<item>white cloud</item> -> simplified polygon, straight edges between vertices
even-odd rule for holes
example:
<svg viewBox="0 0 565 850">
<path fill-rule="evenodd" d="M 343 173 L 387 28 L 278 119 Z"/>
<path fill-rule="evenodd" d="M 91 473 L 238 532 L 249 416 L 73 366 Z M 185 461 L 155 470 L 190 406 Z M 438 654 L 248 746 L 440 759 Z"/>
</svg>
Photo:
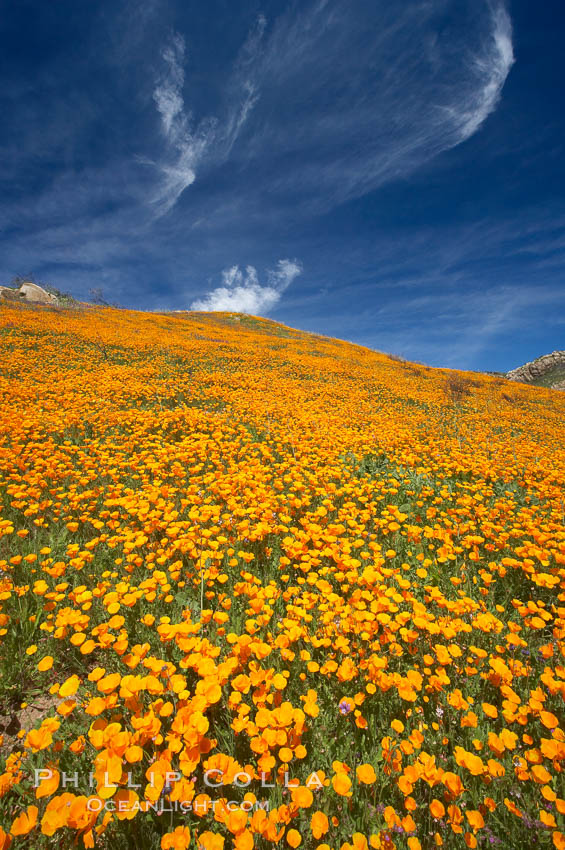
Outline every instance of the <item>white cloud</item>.
<svg viewBox="0 0 565 850">
<path fill-rule="evenodd" d="M 260 14 L 249 32 L 247 38 L 239 52 L 228 86 L 228 105 L 227 116 L 222 134 L 224 139 L 221 144 L 223 156 L 227 157 L 253 109 L 256 105 L 260 96 L 259 88 L 254 77 L 258 60 L 262 53 L 265 32 L 267 21 L 264 15 Z"/>
<path fill-rule="evenodd" d="M 251 167 L 259 160 L 268 176 L 271 197 L 304 199 L 300 211 L 322 211 L 412 173 L 436 156 L 471 137 L 495 109 L 514 59 L 511 22 L 502 0 L 410 0 L 400 5 L 381 0 L 368 4 L 363 0 L 328 0 L 295 6 L 275 21 L 254 62 L 247 63 L 247 79 L 256 95 L 254 118 L 240 138 L 246 144 L 242 154 Z"/>
<path fill-rule="evenodd" d="M 191 128 L 191 114 L 186 111 L 183 95 L 185 80 L 186 45 L 183 37 L 178 33 L 174 33 L 169 43 L 162 51 L 164 70 L 153 91 L 153 99 L 160 117 L 161 127 L 167 148 L 163 157 L 156 162 L 145 159 L 140 161 L 157 167 L 162 179 L 150 199 L 158 218 L 172 209 L 183 192 L 195 181 L 198 167 L 206 155 L 217 162 L 226 159 L 259 98 L 257 87 L 250 75 L 250 70 L 259 56 L 266 23 L 264 16 L 259 15 L 240 51 L 226 86 L 226 101 L 225 114 L 221 121 L 213 117 L 202 119 L 193 132 Z"/>
<path fill-rule="evenodd" d="M 223 131 L 223 152 L 224 158 L 228 156 L 241 131 L 247 120 L 249 115 L 259 99 L 259 94 L 256 86 L 250 79 L 244 79 L 241 84 L 239 96 L 236 97 L 230 111 L 225 129 Z"/>
<path fill-rule="evenodd" d="M 512 26 L 510 18 L 503 5 L 492 10 L 492 29 L 486 38 L 481 53 L 473 59 L 474 67 L 473 71 L 480 83 L 474 97 L 469 99 L 468 105 L 451 111 L 453 119 L 460 124 L 460 141 L 464 141 L 476 132 L 496 107 L 509 72 L 514 62 L 514 56 L 512 40 Z"/>
<path fill-rule="evenodd" d="M 166 64 L 168 72 L 154 91 L 154 99 L 158 110 L 161 116 L 164 134 L 168 137 L 177 135 L 179 127 L 175 125 L 175 121 L 182 113 L 184 106 L 182 91 L 184 83 L 184 73 L 185 43 L 183 37 L 175 33 L 170 44 L 162 51 L 162 57 Z"/>
<path fill-rule="evenodd" d="M 297 214 L 321 212 L 413 173 L 439 154 L 462 143 L 476 133 L 496 107 L 514 59 L 511 20 L 502 0 L 408 0 L 400 5 L 381 0 L 368 4 L 363 0 L 311 0 L 289 9 L 269 25 L 261 14 L 253 24 L 224 82 L 224 103 L 216 118 L 202 120 L 193 131 L 183 98 L 185 42 L 177 33 L 161 55 L 166 68 L 153 93 L 168 151 L 158 165 L 162 178 L 152 201 L 159 216 L 172 208 L 184 190 L 194 182 L 204 159 L 211 168 L 227 161 L 238 162 L 237 172 L 260 170 L 262 183 L 247 179 L 245 199 L 268 194 L 270 203 L 297 201 Z"/>
<path fill-rule="evenodd" d="M 167 147 L 164 157 L 156 163 L 151 163 L 159 168 L 161 178 L 158 187 L 149 200 L 154 206 L 157 218 L 163 215 L 173 207 L 184 190 L 196 180 L 196 168 L 212 142 L 214 137 L 216 123 L 214 119 L 207 119 L 201 122 L 193 133 L 190 127 L 190 114 L 185 111 L 183 92 L 184 80 L 185 42 L 181 35 L 175 33 L 170 43 L 161 53 L 166 69 L 152 93 L 161 121 L 161 128 Z"/>
<path fill-rule="evenodd" d="M 193 302 L 190 309 L 197 311 L 218 311 L 237 312 L 261 315 L 268 312 L 277 304 L 285 290 L 302 271 L 302 267 L 299 261 L 284 259 L 278 261 L 276 268 L 267 271 L 267 285 L 260 285 L 255 267 L 247 266 L 244 272 L 236 265 L 222 272 L 223 285 L 215 289 L 204 298 Z"/>
</svg>

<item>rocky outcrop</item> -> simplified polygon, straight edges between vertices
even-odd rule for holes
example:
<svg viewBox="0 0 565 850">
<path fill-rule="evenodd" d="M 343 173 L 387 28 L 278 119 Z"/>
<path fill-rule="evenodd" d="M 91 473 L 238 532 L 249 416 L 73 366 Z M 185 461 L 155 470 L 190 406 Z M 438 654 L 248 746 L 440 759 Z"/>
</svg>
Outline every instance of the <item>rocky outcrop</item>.
<svg viewBox="0 0 565 850">
<path fill-rule="evenodd" d="M 5 300 L 29 303 L 50 304 L 57 304 L 58 301 L 56 297 L 38 285 L 30 281 L 23 281 L 17 290 L 9 287 L 0 286 L 0 300 Z"/>
<path fill-rule="evenodd" d="M 552 388 L 561 389 L 565 388 L 565 351 L 555 351 L 550 354 L 544 355 L 531 362 L 530 362 L 507 373 L 506 378 L 513 381 L 546 386 Z"/>
</svg>

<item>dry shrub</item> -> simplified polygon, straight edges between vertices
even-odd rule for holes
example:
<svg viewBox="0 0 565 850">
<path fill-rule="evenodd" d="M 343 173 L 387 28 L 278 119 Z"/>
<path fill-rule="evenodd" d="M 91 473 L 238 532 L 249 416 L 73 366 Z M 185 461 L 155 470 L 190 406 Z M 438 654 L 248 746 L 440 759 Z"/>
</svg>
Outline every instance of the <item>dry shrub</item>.
<svg viewBox="0 0 565 850">
<path fill-rule="evenodd" d="M 472 381 L 456 373 L 448 377 L 445 386 L 446 394 L 453 404 L 460 403 L 466 396 L 470 395 L 470 388 L 473 384 Z"/>
</svg>

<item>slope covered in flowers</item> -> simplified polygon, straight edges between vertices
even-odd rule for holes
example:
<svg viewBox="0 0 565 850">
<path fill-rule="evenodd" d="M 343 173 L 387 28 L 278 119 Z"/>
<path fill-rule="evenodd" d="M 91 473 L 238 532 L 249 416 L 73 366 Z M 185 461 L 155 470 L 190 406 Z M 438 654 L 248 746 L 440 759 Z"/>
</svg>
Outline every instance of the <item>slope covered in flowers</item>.
<svg viewBox="0 0 565 850">
<path fill-rule="evenodd" d="M 565 395 L 482 376 L 427 369 L 338 341 L 303 334 L 268 321 L 227 314 L 153 315 L 107 309 L 63 311 L 5 307 L 0 315 L 0 716 L 4 730 L 0 752 L 0 848 L 271 848 L 367 848 L 564 847 L 565 551 Z"/>
</svg>

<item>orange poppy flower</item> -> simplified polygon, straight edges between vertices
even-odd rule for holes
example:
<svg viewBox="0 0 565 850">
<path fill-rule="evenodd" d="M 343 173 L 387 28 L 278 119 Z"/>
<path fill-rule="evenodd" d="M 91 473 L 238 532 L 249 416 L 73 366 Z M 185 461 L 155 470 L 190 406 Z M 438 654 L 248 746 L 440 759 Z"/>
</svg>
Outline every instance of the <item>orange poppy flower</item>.
<svg viewBox="0 0 565 850">
<path fill-rule="evenodd" d="M 31 805 L 26 810 L 16 817 L 12 824 L 10 832 L 14 836 L 26 835 L 33 830 L 37 822 L 38 812 L 38 807 Z"/>
</svg>

